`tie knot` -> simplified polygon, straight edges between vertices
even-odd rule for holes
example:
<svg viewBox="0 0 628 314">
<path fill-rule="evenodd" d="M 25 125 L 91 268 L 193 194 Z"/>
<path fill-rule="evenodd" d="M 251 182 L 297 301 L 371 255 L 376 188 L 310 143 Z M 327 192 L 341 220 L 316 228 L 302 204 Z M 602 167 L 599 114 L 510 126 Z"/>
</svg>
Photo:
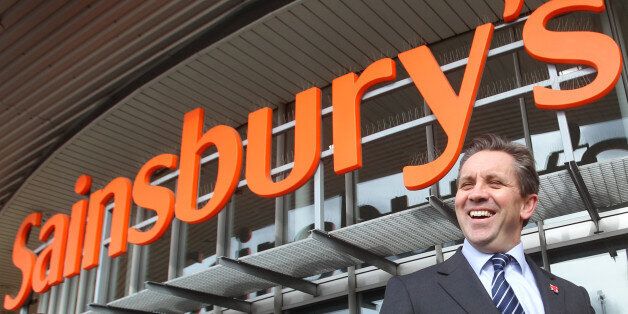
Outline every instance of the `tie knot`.
<svg viewBox="0 0 628 314">
<path fill-rule="evenodd" d="M 491 261 L 493 264 L 495 270 L 503 270 L 510 260 L 512 256 L 502 253 L 496 253 L 491 257 Z"/>
</svg>

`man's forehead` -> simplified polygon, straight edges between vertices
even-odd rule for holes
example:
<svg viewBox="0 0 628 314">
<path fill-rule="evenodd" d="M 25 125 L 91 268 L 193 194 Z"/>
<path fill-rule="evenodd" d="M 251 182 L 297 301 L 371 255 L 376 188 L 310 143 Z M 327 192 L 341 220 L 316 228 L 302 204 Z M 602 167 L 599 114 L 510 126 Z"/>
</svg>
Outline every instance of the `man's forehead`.
<svg viewBox="0 0 628 314">
<path fill-rule="evenodd" d="M 498 151 L 480 151 L 468 158 L 459 171 L 459 179 L 471 177 L 475 177 L 479 175 L 487 177 L 492 176 L 500 176 L 509 175 L 514 172 L 514 158 L 510 155 L 504 152 Z"/>
</svg>

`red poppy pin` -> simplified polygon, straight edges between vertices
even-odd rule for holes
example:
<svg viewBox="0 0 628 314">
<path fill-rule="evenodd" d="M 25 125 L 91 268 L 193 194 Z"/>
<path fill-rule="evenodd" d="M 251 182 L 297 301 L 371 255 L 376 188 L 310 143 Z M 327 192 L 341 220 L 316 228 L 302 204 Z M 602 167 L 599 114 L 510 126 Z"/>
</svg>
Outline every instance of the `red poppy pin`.
<svg viewBox="0 0 628 314">
<path fill-rule="evenodd" d="M 549 286 L 550 290 L 551 290 L 556 294 L 558 294 L 559 290 L 559 289 L 556 285 L 550 284 Z"/>
</svg>

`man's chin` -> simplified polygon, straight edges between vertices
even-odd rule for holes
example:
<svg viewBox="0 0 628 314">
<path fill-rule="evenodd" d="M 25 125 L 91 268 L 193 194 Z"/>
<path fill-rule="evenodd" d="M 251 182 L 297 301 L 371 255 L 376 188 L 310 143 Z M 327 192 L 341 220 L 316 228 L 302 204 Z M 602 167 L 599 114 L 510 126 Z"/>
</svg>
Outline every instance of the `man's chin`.
<svg viewBox="0 0 628 314">
<path fill-rule="evenodd" d="M 476 249 L 481 252 L 488 253 L 492 253 L 492 241 L 493 239 L 487 236 L 483 236 L 485 237 L 467 237 L 467 241 Z"/>
</svg>

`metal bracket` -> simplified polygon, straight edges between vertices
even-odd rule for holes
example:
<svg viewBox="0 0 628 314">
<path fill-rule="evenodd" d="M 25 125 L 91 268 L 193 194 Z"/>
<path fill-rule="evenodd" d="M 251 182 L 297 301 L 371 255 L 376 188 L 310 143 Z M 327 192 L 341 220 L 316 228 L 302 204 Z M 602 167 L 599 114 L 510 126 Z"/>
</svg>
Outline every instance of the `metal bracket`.
<svg viewBox="0 0 628 314">
<path fill-rule="evenodd" d="M 187 299 L 209 305 L 216 305 L 221 307 L 249 313 L 251 312 L 251 304 L 250 302 L 234 298 L 217 295 L 170 285 L 148 281 L 145 283 L 148 290 L 163 294 L 165 294 Z"/>
<path fill-rule="evenodd" d="M 267 269 L 241 261 L 231 259 L 223 256 L 218 258 L 218 264 L 241 272 L 247 274 L 269 281 L 279 285 L 292 288 L 314 296 L 318 296 L 318 285 L 309 281 Z"/>
<path fill-rule="evenodd" d="M 585 184 L 578 167 L 575 161 L 570 161 L 566 163 L 568 172 L 577 190 L 590 217 L 594 223 L 596 228 L 596 233 L 600 233 L 599 227 L 599 223 L 600 217 L 599 213 Z"/>
<path fill-rule="evenodd" d="M 442 200 L 435 195 L 431 195 L 427 198 L 430 205 L 434 208 L 440 213 L 449 221 L 455 226 L 460 229 L 455 213 L 455 210 L 453 209 Z"/>
<path fill-rule="evenodd" d="M 156 312 L 152 312 L 130 309 L 124 308 L 106 305 L 96 304 L 97 303 L 88 304 L 89 310 L 98 313 L 121 314 L 130 313 L 147 314 L 145 313 L 152 314 Z"/>
<path fill-rule="evenodd" d="M 389 260 L 384 257 L 377 255 L 365 249 L 333 236 L 323 231 L 314 228 L 311 232 L 312 238 L 330 247 L 335 250 L 345 253 L 379 268 L 393 275 L 397 275 L 397 264 L 394 262 Z"/>
</svg>

